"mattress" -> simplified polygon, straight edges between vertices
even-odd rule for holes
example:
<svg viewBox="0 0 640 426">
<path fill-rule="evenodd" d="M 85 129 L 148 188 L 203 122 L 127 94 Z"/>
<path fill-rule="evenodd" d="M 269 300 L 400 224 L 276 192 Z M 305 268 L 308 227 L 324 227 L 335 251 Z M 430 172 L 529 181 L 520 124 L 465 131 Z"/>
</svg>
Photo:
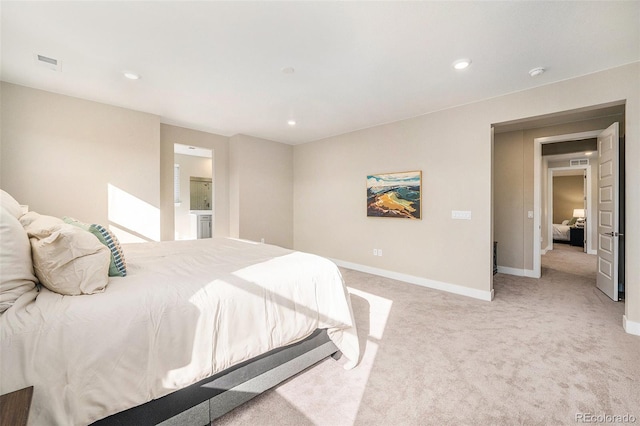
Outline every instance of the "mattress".
<svg viewBox="0 0 640 426">
<path fill-rule="evenodd" d="M 360 354 L 347 290 L 337 267 L 326 258 L 273 246 L 223 238 L 123 245 L 128 267 L 128 277 L 111 277 L 105 293 L 79 296 L 63 296 L 43 289 L 25 294 L 0 317 L 1 392 L 5 393 L 31 385 L 35 387 L 29 422 L 33 424 L 87 424 L 109 415 L 163 396 L 273 349 L 302 340 L 318 328 L 326 328 L 328 335 L 349 361 L 347 368 L 354 367 Z"/>
<path fill-rule="evenodd" d="M 570 226 L 566 225 L 557 224 L 553 224 L 553 240 L 564 241 L 570 241 Z"/>
</svg>

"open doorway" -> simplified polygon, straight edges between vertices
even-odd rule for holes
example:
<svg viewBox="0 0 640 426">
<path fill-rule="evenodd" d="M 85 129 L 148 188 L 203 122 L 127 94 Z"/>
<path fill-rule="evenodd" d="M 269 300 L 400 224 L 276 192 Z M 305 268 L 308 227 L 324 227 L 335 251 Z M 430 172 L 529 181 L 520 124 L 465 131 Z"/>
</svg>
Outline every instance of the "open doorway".
<svg viewBox="0 0 640 426">
<path fill-rule="evenodd" d="M 549 213 L 547 217 L 547 228 L 549 232 L 547 239 L 548 243 L 542 254 L 554 249 L 559 244 L 567 244 L 574 247 L 580 247 L 584 253 L 596 254 L 592 247 L 591 230 L 592 211 L 591 194 L 591 181 L 590 164 L 570 167 L 556 165 L 563 162 L 552 156 L 546 159 L 549 163 L 548 172 L 548 199 Z"/>
<path fill-rule="evenodd" d="M 203 238 L 210 238 L 213 234 L 213 218 L 214 204 L 213 181 L 213 153 L 211 149 L 202 148 L 174 143 L 174 172 L 175 240 L 189 240 Z"/>
<path fill-rule="evenodd" d="M 542 145 L 569 141 L 568 134 L 574 141 L 595 138 L 615 123 L 620 123 L 620 139 L 623 147 L 624 133 L 625 107 L 623 102 L 502 123 L 494 124 L 493 179 L 493 241 L 497 242 L 497 270 L 502 273 L 539 278 L 541 269 L 541 256 L 552 243 L 552 209 L 548 200 L 549 172 L 549 162 L 542 159 Z M 600 249 L 602 240 L 596 226 L 601 220 L 597 204 L 594 200 L 603 193 L 595 186 L 599 175 L 597 166 L 592 172 L 592 193 L 591 208 L 585 206 L 587 252 Z M 620 186 L 616 192 L 620 197 L 620 207 L 616 212 L 622 219 L 624 212 L 624 189 Z M 620 244 L 618 265 L 624 270 L 624 241 L 621 237 L 615 242 Z M 625 173 L 621 168 L 610 169 L 614 175 Z M 620 164 L 624 164 L 624 150 L 620 149 Z M 619 275 L 620 285 L 624 285 L 623 273 Z M 624 222 L 621 218 L 620 225 L 623 230 Z M 598 270 L 604 265 L 599 263 Z"/>
</svg>

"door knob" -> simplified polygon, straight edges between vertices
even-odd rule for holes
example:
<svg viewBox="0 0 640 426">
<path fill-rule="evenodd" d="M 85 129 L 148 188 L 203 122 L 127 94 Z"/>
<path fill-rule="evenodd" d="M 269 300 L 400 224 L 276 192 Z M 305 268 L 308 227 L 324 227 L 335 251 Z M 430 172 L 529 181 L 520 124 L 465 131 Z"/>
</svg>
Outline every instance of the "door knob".
<svg viewBox="0 0 640 426">
<path fill-rule="evenodd" d="M 613 231 L 615 232 L 610 232 L 602 234 L 603 235 L 605 235 L 615 237 L 620 236 L 624 236 L 624 234 L 620 233 Z"/>
</svg>

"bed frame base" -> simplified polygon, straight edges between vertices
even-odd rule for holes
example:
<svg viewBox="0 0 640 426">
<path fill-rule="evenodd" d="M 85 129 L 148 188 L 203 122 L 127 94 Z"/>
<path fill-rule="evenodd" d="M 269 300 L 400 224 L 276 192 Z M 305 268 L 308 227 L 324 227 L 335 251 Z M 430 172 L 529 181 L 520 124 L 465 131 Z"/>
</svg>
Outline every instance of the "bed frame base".
<svg viewBox="0 0 640 426">
<path fill-rule="evenodd" d="M 339 358 L 339 352 L 334 343 L 330 341 L 325 330 L 316 330 L 311 336 L 295 344 L 273 350 L 263 355 L 238 365 L 185 388 L 155 400 L 113 415 L 94 423 L 95 426 L 114 425 L 125 425 L 202 426 L 206 425 L 256 396 L 328 357 Z"/>
</svg>

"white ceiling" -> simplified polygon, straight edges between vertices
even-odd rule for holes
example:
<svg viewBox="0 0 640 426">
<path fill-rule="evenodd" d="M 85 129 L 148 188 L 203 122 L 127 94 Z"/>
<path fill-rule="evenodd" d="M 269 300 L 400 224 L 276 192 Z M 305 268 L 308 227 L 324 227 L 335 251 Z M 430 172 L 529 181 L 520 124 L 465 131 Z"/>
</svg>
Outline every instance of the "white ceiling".
<svg viewBox="0 0 640 426">
<path fill-rule="evenodd" d="M 165 122 L 228 136 L 240 133 L 292 144 L 302 143 L 559 81 L 640 60 L 640 2 L 533 1 L 529 2 L 194 2 L 171 1 L 155 2 L 121 1 L 33 2 L 1 1 L 1 77 L 4 81 L 156 114 Z M 35 64 L 34 53 L 54 58 L 61 62 L 60 73 Z M 464 56 L 474 61 L 466 71 L 455 71 L 450 64 Z M 537 66 L 547 67 L 547 73 L 532 79 L 527 72 Z M 127 69 L 143 76 L 138 82 L 125 79 L 121 73 Z M 294 67 L 293 75 L 281 72 L 284 67 Z M 287 125 L 289 118 L 298 122 L 294 128 Z"/>
</svg>

